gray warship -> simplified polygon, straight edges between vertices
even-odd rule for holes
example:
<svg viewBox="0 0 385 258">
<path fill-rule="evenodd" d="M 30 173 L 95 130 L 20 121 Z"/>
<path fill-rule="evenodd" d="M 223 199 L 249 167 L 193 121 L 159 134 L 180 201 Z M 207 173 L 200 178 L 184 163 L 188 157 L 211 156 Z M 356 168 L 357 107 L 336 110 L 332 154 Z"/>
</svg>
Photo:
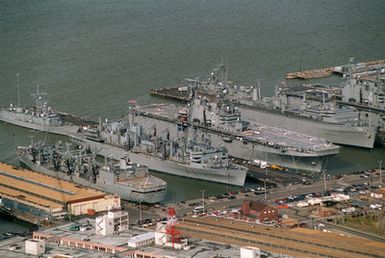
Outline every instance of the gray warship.
<svg viewBox="0 0 385 258">
<path fill-rule="evenodd" d="M 248 97 L 246 92 L 250 90 L 256 92 L 253 88 L 238 90 L 243 92 L 243 98 L 239 98 L 237 102 L 240 111 L 245 119 L 251 121 L 257 121 L 271 126 L 275 126 L 318 137 L 324 138 L 333 143 L 358 147 L 369 148 L 373 148 L 376 137 L 376 130 L 370 123 L 370 118 L 364 115 L 354 108 L 348 107 L 340 107 L 333 101 L 324 97 L 319 103 L 316 99 L 308 97 L 308 94 L 314 95 L 316 91 L 312 86 L 303 86 L 295 88 L 283 87 L 278 88 L 274 97 L 262 98 L 255 97 L 255 93 Z M 301 91 L 304 94 L 300 97 L 296 96 L 295 92 Z M 323 97 L 327 94 L 325 89 L 321 91 Z"/>
<path fill-rule="evenodd" d="M 329 159 L 339 153 L 339 147 L 324 140 L 319 138 L 263 125 L 245 122 L 240 119 L 240 112 L 229 102 L 222 103 L 217 101 L 212 102 L 205 98 L 200 98 L 196 97 L 187 108 L 180 108 L 172 104 L 165 104 L 142 106 L 136 109 L 132 113 L 132 117 L 137 123 L 141 125 L 142 130 L 150 131 L 156 129 L 157 135 L 164 134 L 169 135 L 169 137 L 180 137 L 193 138 L 192 134 L 206 134 L 211 140 L 213 146 L 217 148 L 226 147 L 230 156 L 250 160 L 259 160 L 268 161 L 268 163 L 298 170 L 302 170 L 318 172 L 325 168 Z"/>
<path fill-rule="evenodd" d="M 367 148 L 373 148 L 376 137 L 376 126 L 373 126 L 374 115 L 366 115 L 353 108 L 343 108 L 332 99 L 325 97 L 341 94 L 341 90 L 337 89 L 340 93 L 334 93 L 327 87 L 318 90 L 318 94 L 323 93 L 319 96 L 318 102 L 313 98 L 317 91 L 311 86 L 302 86 L 301 95 L 296 95 L 297 87 L 292 88 L 288 87 L 284 84 L 276 88 L 274 97 L 261 97 L 261 91 L 260 84 L 252 86 L 242 86 L 236 85 L 227 79 L 227 65 L 221 64 L 212 71 L 205 80 L 191 79 L 186 79 L 189 86 L 178 87 L 177 93 L 166 94 L 170 99 L 184 91 L 184 98 L 177 97 L 178 100 L 191 101 L 195 95 L 208 98 L 213 100 L 223 98 L 230 100 L 236 105 L 244 120 L 309 135 L 314 137 L 323 138 L 329 141 L 337 144 Z"/>
<path fill-rule="evenodd" d="M 69 133 L 75 133 L 79 127 L 71 124 L 64 123 L 61 117 L 53 108 L 48 105 L 48 94 L 40 90 L 38 85 L 35 93 L 31 94 L 34 101 L 34 106 L 30 107 L 21 107 L 19 99 L 17 105 L 10 104 L 8 108 L 2 108 L 0 112 L 0 121 L 2 121 L 14 125 L 34 130 L 47 132 L 55 134 L 63 135 L 67 135 Z"/>
<path fill-rule="evenodd" d="M 377 135 L 380 141 L 384 144 L 385 142 L 385 66 L 380 66 L 376 71 L 361 72 L 358 68 L 358 73 L 353 66 L 350 72 L 346 75 L 341 87 L 341 99 L 337 101 L 337 104 L 344 106 L 352 107 L 360 111 L 365 116 L 370 117 L 373 127 L 377 129 Z"/>
<path fill-rule="evenodd" d="M 145 165 L 152 170 L 190 178 L 232 185 L 243 186 L 247 173 L 247 168 L 233 164 L 229 161 L 228 152 L 225 147 L 217 148 L 213 147 L 210 140 L 202 135 L 200 139 L 195 135 L 193 139 L 189 139 L 183 135 L 179 135 L 172 138 L 169 132 L 163 131 L 158 134 L 155 127 L 147 130 L 139 124 L 134 122 L 128 123 L 126 119 L 105 124 L 96 129 L 84 128 L 76 134 L 70 136 L 71 141 L 87 149 L 98 150 L 98 154 L 105 156 L 118 156 L 127 153 L 130 159 L 134 161 Z"/>
<path fill-rule="evenodd" d="M 137 202 L 156 203 L 161 202 L 165 197 L 167 189 L 167 183 L 163 180 L 149 174 L 147 167 L 131 162 L 126 156 L 121 158 L 119 161 L 111 159 L 107 160 L 104 164 L 97 163 L 94 158 L 94 154 L 88 154 L 82 149 L 70 150 L 68 145 L 65 145 L 60 142 L 54 145 L 49 145 L 39 142 L 26 147 L 18 147 L 18 157 L 20 162 L 35 171 L 61 179 L 79 184 L 84 186 L 119 195 L 124 200 Z"/>
</svg>

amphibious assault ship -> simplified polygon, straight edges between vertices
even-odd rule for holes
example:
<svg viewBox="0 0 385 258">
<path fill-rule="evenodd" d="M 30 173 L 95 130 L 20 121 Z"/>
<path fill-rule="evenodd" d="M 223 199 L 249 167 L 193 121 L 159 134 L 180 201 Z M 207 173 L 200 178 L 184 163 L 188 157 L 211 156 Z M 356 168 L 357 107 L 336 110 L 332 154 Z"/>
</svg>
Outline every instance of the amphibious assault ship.
<svg viewBox="0 0 385 258">
<path fill-rule="evenodd" d="M 191 138 L 193 133 L 200 134 L 204 133 L 209 137 L 213 146 L 217 148 L 226 147 L 230 156 L 251 160 L 263 160 L 281 166 L 299 170 L 318 172 L 324 169 L 329 158 L 339 153 L 339 147 L 330 143 L 323 139 L 263 125 L 244 122 L 240 118 L 240 112 L 228 101 L 222 102 L 211 102 L 206 98 L 195 98 L 187 109 L 181 109 L 171 104 L 167 104 L 143 106 L 135 110 L 132 114 L 136 122 L 141 125 L 143 130 L 153 130 L 156 128 L 157 135 L 165 132 L 172 137 L 182 137 Z M 187 113 L 188 119 L 184 119 Z"/>
<path fill-rule="evenodd" d="M 119 161 L 110 159 L 103 164 L 97 163 L 94 158 L 94 154 L 86 154 L 83 149 L 74 150 L 70 150 L 68 145 L 65 146 L 61 143 L 53 145 L 49 145 L 39 142 L 26 147 L 18 147 L 18 153 L 19 161 L 31 169 L 53 177 L 76 183 L 84 186 L 93 188 L 110 193 L 119 195 L 123 200 L 138 202 L 154 203 L 161 202 L 165 197 L 167 189 L 167 183 L 163 180 L 149 174 L 147 167 L 132 162 L 126 157 L 122 157 Z"/>
</svg>

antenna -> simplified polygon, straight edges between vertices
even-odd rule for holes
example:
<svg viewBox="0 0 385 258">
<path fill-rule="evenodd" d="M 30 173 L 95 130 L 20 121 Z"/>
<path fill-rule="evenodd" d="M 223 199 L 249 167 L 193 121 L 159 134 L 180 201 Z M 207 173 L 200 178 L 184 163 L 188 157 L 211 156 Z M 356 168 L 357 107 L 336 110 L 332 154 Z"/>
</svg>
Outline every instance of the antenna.
<svg viewBox="0 0 385 258">
<path fill-rule="evenodd" d="M 18 99 L 17 104 L 18 102 L 17 106 L 18 105 L 17 107 L 20 107 L 20 93 L 19 84 L 20 86 L 19 79 L 19 74 L 17 71 L 16 75 L 17 81 L 17 95 Z"/>
<path fill-rule="evenodd" d="M 34 135 L 30 135 L 29 138 L 30 138 L 31 146 L 35 145 L 34 144 L 34 141 L 33 140 L 35 136 Z"/>
</svg>

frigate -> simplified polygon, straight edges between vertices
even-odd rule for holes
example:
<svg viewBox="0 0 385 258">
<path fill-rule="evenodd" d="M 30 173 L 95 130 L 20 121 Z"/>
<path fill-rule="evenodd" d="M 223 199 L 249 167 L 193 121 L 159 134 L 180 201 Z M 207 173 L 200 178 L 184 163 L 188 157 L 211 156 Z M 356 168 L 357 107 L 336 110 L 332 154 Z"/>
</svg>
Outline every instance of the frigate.
<svg viewBox="0 0 385 258">
<path fill-rule="evenodd" d="M 47 132 L 55 134 L 63 135 L 67 135 L 69 133 L 75 133 L 79 127 L 72 124 L 64 123 L 60 115 L 52 108 L 48 104 L 48 96 L 46 92 L 40 90 L 38 85 L 35 93 L 31 94 L 34 101 L 34 106 L 30 107 L 24 107 L 20 105 L 20 101 L 15 105 L 11 103 L 8 108 L 2 108 L 0 111 L 0 121 L 2 121 L 14 125 L 34 130 Z"/>
</svg>

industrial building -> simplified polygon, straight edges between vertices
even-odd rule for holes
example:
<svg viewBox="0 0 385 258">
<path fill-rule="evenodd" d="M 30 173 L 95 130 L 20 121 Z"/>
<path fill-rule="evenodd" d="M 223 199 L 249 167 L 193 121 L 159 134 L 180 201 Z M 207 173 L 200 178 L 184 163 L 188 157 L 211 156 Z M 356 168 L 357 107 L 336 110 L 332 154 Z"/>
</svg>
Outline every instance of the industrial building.
<svg viewBox="0 0 385 258">
<path fill-rule="evenodd" d="M 20 213 L 31 214 L 36 218 L 44 219 L 61 218 L 67 214 L 70 214 L 75 216 L 83 214 L 105 211 L 110 207 L 120 207 L 120 198 L 116 196 L 111 195 L 66 181 L 42 174 L 3 163 L 0 163 L 0 205 L 9 209 L 16 210 Z"/>
<path fill-rule="evenodd" d="M 279 217 L 278 211 L 277 209 L 266 204 L 249 200 L 245 200 L 243 203 L 242 208 L 242 213 L 247 216 L 253 216 L 257 218 L 260 222 L 269 221 L 278 221 Z"/>
</svg>

